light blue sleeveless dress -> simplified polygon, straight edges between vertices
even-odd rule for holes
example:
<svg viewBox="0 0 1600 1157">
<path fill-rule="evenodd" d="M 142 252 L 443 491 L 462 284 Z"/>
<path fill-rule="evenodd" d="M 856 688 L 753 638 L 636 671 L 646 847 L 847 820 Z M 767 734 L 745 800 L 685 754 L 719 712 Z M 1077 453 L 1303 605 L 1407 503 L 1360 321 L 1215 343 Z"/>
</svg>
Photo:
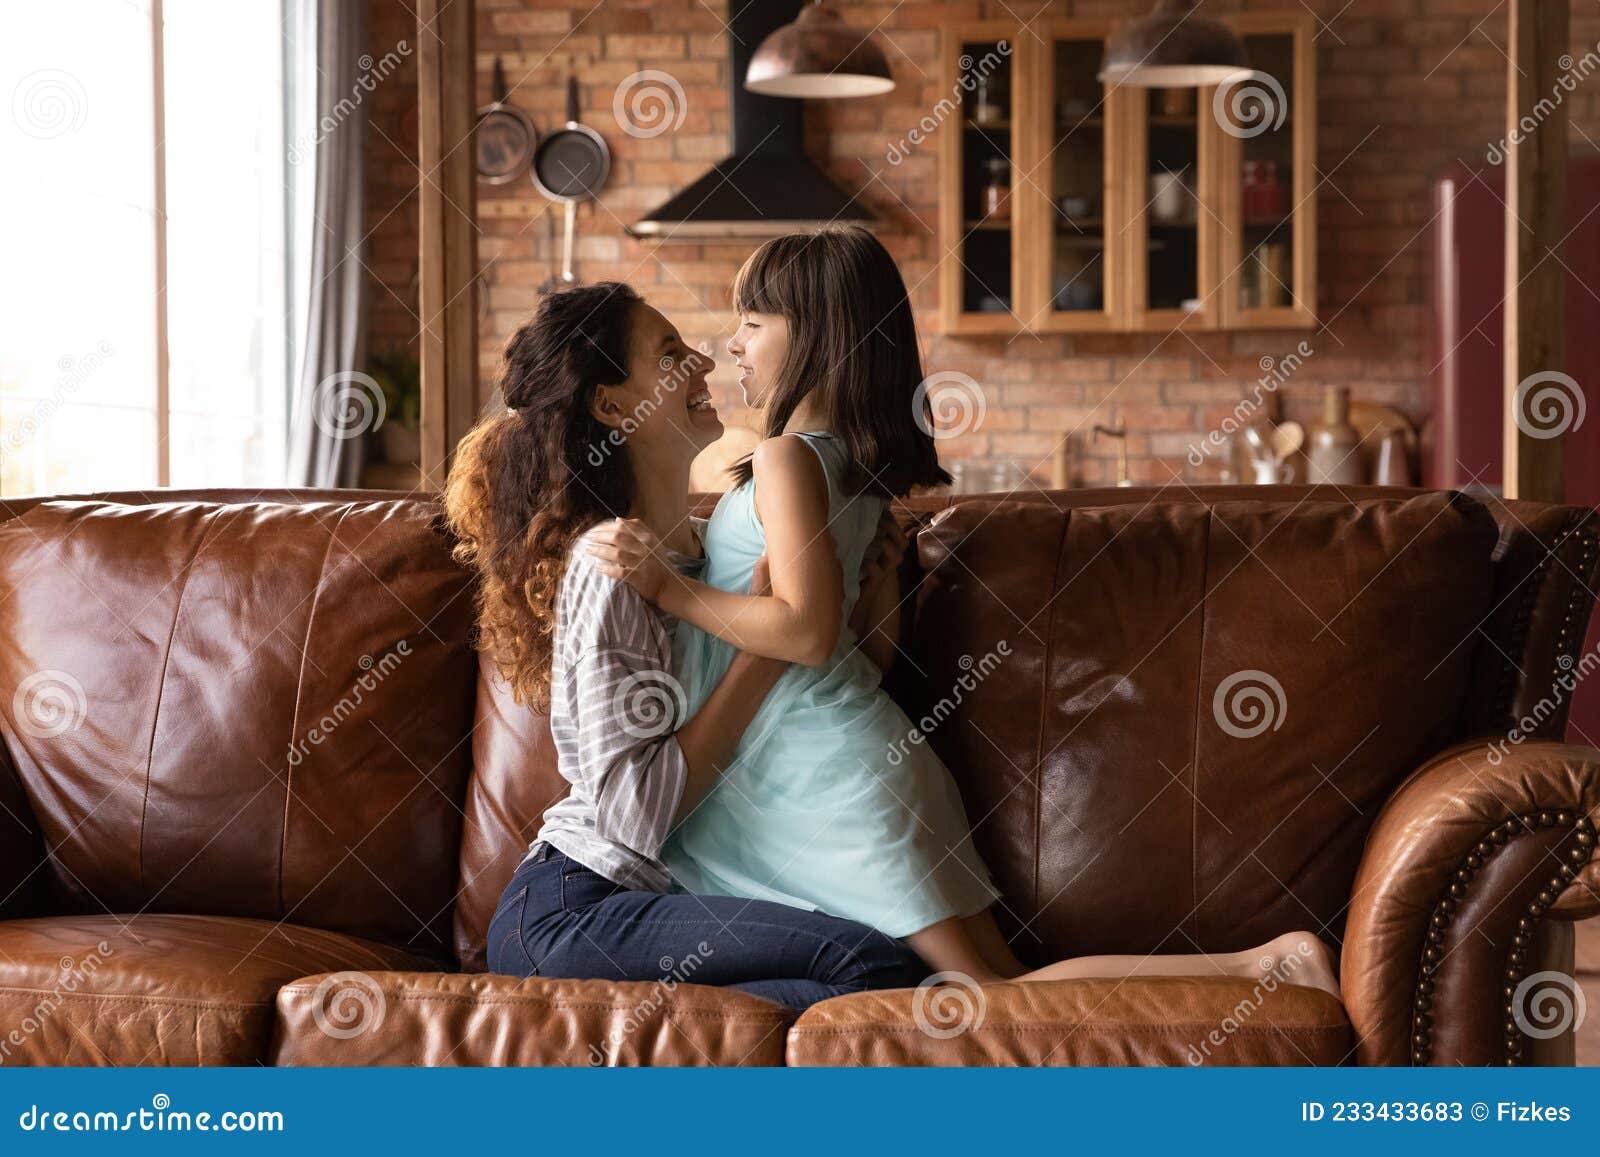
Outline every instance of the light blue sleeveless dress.
<svg viewBox="0 0 1600 1157">
<path fill-rule="evenodd" d="M 832 658 L 816 668 L 792 665 L 769 694 L 738 746 L 725 779 L 672 834 L 661 856 L 684 891 L 776 901 L 862 922 L 899 938 L 952 916 L 972 916 L 999 896 L 971 841 L 969 824 L 952 776 L 925 742 L 908 742 L 913 725 L 881 688 L 879 668 L 853 648 L 857 638 L 847 624 L 860 592 L 859 571 L 885 505 L 883 498 L 842 494 L 846 447 L 829 433 L 800 434 L 824 464 L 829 493 L 829 527 L 843 568 L 845 626 Z M 706 583 L 726 591 L 746 594 L 755 562 L 766 552 L 765 534 L 755 512 L 754 480 L 723 495 L 706 529 Z M 733 646 L 682 621 L 676 626 L 674 664 L 685 689 L 690 713 L 698 710 L 732 661 Z"/>
</svg>

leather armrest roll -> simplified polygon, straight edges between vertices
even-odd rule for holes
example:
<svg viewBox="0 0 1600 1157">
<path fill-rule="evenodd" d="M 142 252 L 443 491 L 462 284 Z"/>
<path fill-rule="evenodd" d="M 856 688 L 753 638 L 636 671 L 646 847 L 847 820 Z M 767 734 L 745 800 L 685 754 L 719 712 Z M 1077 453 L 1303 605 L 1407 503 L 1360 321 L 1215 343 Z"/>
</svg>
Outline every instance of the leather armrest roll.
<svg viewBox="0 0 1600 1157">
<path fill-rule="evenodd" d="M 1548 940 L 1544 921 L 1583 919 L 1600 912 L 1600 863 L 1595 858 L 1595 816 L 1600 810 L 1600 749 L 1543 741 L 1519 743 L 1503 738 L 1464 743 L 1437 755 L 1408 777 L 1387 802 L 1371 830 L 1356 874 L 1344 943 L 1341 981 L 1346 1008 L 1357 1036 L 1359 1064 L 1516 1064 L 1530 1059 L 1544 1041 L 1570 1030 L 1576 983 L 1570 975 L 1542 967 L 1538 946 Z"/>
</svg>

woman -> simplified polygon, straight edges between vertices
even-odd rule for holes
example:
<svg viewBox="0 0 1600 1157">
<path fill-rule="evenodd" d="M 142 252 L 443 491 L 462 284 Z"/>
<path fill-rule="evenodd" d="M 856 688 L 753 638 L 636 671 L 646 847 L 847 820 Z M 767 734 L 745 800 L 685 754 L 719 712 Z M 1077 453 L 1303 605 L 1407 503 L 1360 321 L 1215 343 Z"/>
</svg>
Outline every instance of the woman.
<svg viewBox="0 0 1600 1157">
<path fill-rule="evenodd" d="M 867 988 L 915 986 L 927 973 L 909 947 L 865 925 L 776 903 L 674 892 L 659 853 L 669 833 L 714 787 L 740 735 L 787 664 L 741 654 L 692 718 L 682 719 L 682 690 L 670 676 L 671 624 L 628 587 L 602 574 L 578 540 L 602 520 L 625 516 L 650 526 L 676 567 L 695 572 L 702 554 L 686 505 L 690 462 L 723 431 L 704 381 L 713 363 L 685 345 L 675 328 L 624 284 L 608 283 L 550 294 L 509 343 L 502 389 L 507 408 L 474 428 L 460 446 L 444 499 L 461 561 L 479 573 L 479 638 L 519 700 L 548 710 L 560 770 L 573 790 L 545 814 L 543 826 L 503 894 L 488 931 L 489 969 L 512 974 L 651 981 L 693 959 L 693 970 L 674 978 L 739 988 L 798 1010 L 827 997 Z"/>
</svg>

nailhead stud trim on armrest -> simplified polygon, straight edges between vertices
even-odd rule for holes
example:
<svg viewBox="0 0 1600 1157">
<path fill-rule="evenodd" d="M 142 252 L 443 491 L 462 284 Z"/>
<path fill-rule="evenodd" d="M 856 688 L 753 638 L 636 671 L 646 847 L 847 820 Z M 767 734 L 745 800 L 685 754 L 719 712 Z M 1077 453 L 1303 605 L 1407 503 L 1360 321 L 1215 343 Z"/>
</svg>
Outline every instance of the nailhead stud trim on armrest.
<svg viewBox="0 0 1600 1157">
<path fill-rule="evenodd" d="M 1530 903 L 1519 920 L 1503 974 L 1504 1049 L 1503 1060 L 1506 1065 L 1518 1065 L 1524 1049 L 1524 1035 L 1514 1016 L 1513 999 L 1517 984 L 1522 978 L 1538 922 L 1590 858 L 1596 841 L 1594 826 L 1588 816 L 1576 817 L 1571 810 L 1538 810 L 1519 814 L 1490 829 L 1453 872 L 1450 883 L 1436 905 L 1430 918 L 1415 996 L 1411 1053 L 1414 1066 L 1428 1064 L 1432 1050 L 1432 1007 L 1435 976 L 1443 962 L 1445 933 L 1475 874 L 1510 840 L 1524 832 L 1555 827 L 1572 827 L 1574 842 L 1559 868 Z"/>
<path fill-rule="evenodd" d="M 1558 539 L 1531 573 L 1526 592 L 1520 600 L 1513 626 L 1510 648 L 1514 655 L 1525 648 L 1534 608 L 1545 583 L 1558 564 L 1556 555 L 1575 534 L 1579 536 L 1582 550 L 1578 565 L 1577 577 L 1558 636 L 1555 665 L 1551 677 L 1553 682 L 1571 670 L 1574 660 L 1574 653 L 1583 643 L 1583 606 L 1589 596 L 1586 589 L 1600 545 L 1600 537 L 1586 525 L 1569 530 Z M 1512 714 L 1519 672 L 1515 663 L 1508 659 L 1501 666 L 1501 678 L 1495 703 L 1496 715 L 1507 720 Z"/>
</svg>

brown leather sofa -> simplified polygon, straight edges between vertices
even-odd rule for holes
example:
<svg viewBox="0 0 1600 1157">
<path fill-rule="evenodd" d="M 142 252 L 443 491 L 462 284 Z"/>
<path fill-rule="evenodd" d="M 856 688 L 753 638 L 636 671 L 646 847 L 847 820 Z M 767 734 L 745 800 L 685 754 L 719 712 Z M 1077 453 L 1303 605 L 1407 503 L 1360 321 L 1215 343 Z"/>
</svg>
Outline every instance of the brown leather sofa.
<svg viewBox="0 0 1600 1157">
<path fill-rule="evenodd" d="M 915 587 L 892 689 L 958 778 L 980 850 L 1004 891 L 1001 924 L 1030 963 L 1078 954 L 1240 950 L 1289 929 L 1312 929 L 1340 951 L 1343 1002 L 1310 987 L 1209 976 L 989 986 L 959 1033 L 930 1025 L 916 989 L 827 1000 L 796 1017 L 748 994 L 696 985 L 510 978 L 484 973 L 484 934 L 504 885 L 561 785 L 542 718 L 513 705 L 470 648 L 471 585 L 452 563 L 435 501 L 380 492 L 166 492 L 0 502 L 0 1064 L 1442 1064 L 1571 1063 L 1572 1034 L 1525 1034 L 1507 1004 L 1527 976 L 1573 970 L 1572 921 L 1600 912 L 1594 844 L 1600 751 L 1561 743 L 1568 680 L 1593 666 L 1580 648 L 1596 578 L 1600 521 L 1593 511 L 1422 491 L 1285 488 L 1058 492 L 1015 499 L 917 500 L 901 513 L 918 528 L 904 578 Z"/>
</svg>

